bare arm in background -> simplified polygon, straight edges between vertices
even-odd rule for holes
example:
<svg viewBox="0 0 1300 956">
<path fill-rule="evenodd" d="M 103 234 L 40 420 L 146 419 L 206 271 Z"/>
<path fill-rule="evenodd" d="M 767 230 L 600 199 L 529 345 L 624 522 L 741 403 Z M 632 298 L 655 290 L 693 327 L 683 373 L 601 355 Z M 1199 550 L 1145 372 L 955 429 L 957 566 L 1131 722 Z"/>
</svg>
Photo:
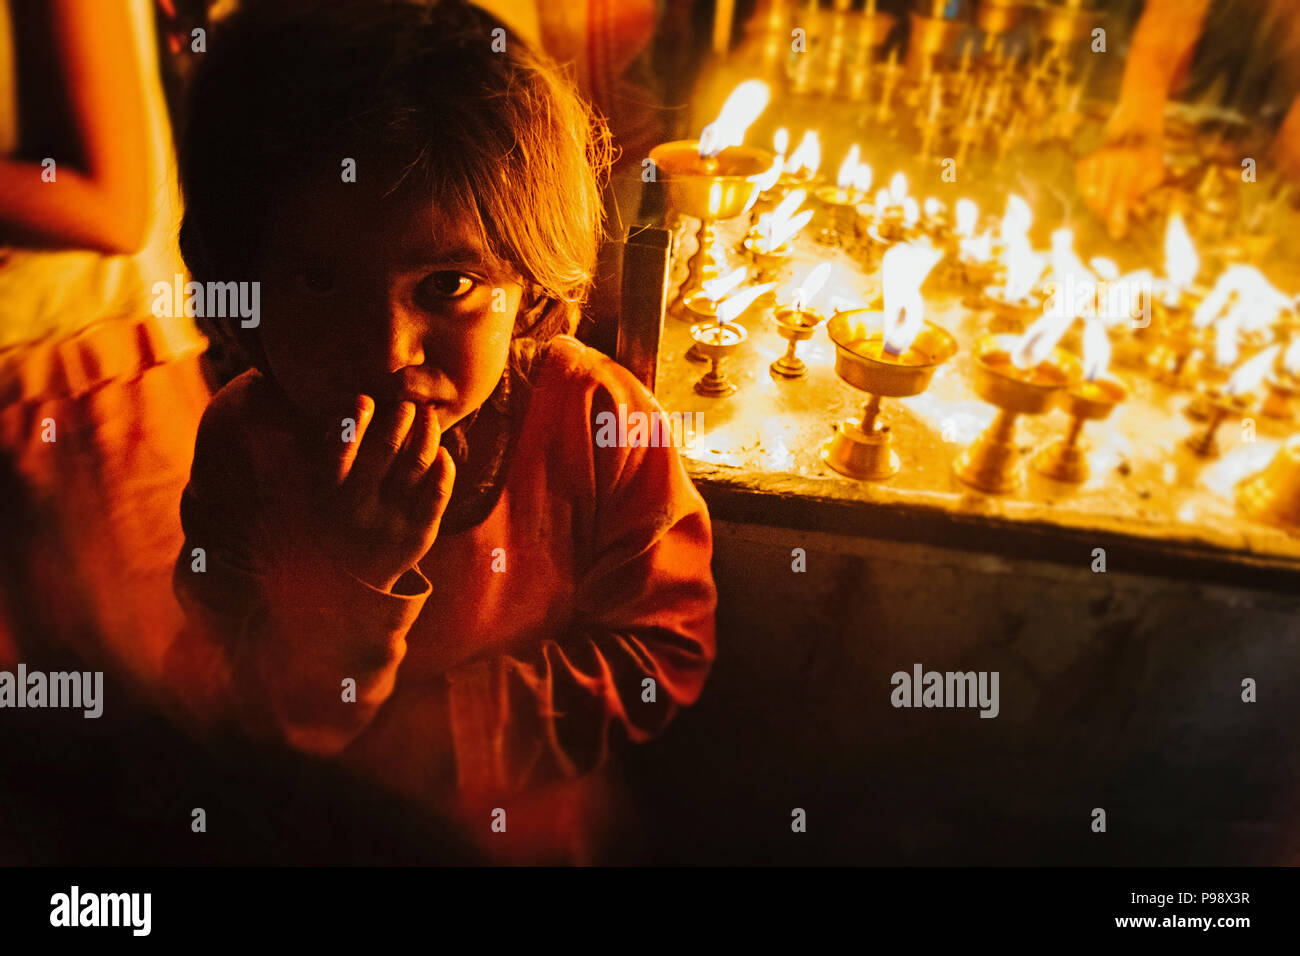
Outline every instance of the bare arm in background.
<svg viewBox="0 0 1300 956">
<path fill-rule="evenodd" d="M 1128 215 L 1137 201 L 1164 179 L 1163 144 L 1163 115 L 1172 87 L 1185 68 L 1201 32 L 1210 0 L 1149 0 L 1136 29 L 1126 65 L 1118 102 L 1107 127 L 1105 145 L 1079 161 L 1077 168 L 1078 183 L 1088 206 L 1105 220 L 1112 236 L 1119 239 L 1126 232 Z"/>
<path fill-rule="evenodd" d="M 48 0 L 54 47 L 51 52 L 66 78 L 74 140 L 79 145 L 81 158 L 56 155 L 56 180 L 43 182 L 41 162 L 0 158 L 0 242 L 27 247 L 92 249 L 106 253 L 135 253 L 145 242 L 148 217 L 148 140 L 142 83 L 134 55 L 136 47 L 126 0 Z"/>
</svg>

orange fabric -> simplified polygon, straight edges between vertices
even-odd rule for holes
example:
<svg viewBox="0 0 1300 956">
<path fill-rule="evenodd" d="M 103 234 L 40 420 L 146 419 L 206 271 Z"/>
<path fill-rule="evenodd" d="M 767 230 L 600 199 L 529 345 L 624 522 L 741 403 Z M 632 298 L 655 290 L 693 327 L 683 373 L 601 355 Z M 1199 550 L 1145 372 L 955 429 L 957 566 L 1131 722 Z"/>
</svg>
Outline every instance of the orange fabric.
<svg viewBox="0 0 1300 956">
<path fill-rule="evenodd" d="M 502 496 L 485 522 L 464 532 L 440 536 L 424 560 L 389 593 L 378 591 L 317 556 L 303 536 L 306 469 L 300 443 L 272 385 L 253 370 L 221 390 L 203 420 L 182 511 L 186 538 L 174 581 L 190 619 L 168 667 L 181 706 L 203 726 L 225 723 L 306 751 L 336 757 L 356 772 L 465 823 L 465 832 L 498 861 L 581 862 L 591 859 L 611 808 L 603 775 L 615 727 L 635 742 L 659 733 L 679 708 L 696 701 L 714 656 L 716 595 L 710 569 L 712 538 L 706 508 L 673 447 L 602 447 L 594 439 L 599 411 L 658 411 L 654 398 L 623 367 L 567 336 L 559 336 L 542 359 Z M 506 811 L 506 833 L 492 832 L 492 810 Z M 206 570 L 193 571 L 192 548 L 205 548 Z M 356 703 L 343 701 L 344 679 L 356 681 Z M 655 702 L 642 701 L 646 678 L 653 678 Z"/>
<path fill-rule="evenodd" d="M 0 455 L 4 458 L 6 551 L 0 600 L 0 655 L 7 663 L 62 647 L 76 651 L 95 667 L 112 670 L 144 691 L 159 684 L 164 653 L 184 620 L 170 587 L 170 574 L 182 535 L 178 511 L 199 420 L 209 397 L 198 363 L 203 340 L 193 333 L 169 334 L 156 319 L 103 323 L 69 339 L 6 350 L 2 354 L 10 375 L 0 381 L 0 392 L 22 398 L 0 404 Z"/>
</svg>

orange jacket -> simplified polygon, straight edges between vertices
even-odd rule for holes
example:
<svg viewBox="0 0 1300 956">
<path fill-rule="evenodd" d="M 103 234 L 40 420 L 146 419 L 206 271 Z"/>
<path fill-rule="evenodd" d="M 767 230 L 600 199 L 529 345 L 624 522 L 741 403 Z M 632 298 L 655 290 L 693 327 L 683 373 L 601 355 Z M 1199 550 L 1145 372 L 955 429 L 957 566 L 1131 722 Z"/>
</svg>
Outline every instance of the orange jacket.
<svg viewBox="0 0 1300 956">
<path fill-rule="evenodd" d="M 276 389 L 255 370 L 240 376 L 220 391 L 203 417 L 181 515 L 187 537 L 173 579 L 189 623 L 168 658 L 171 687 L 189 716 L 205 726 L 234 725 L 251 734 L 339 760 L 378 783 L 464 821 L 470 835 L 500 859 L 576 859 L 585 853 L 583 775 L 606 763 L 612 727 L 639 743 L 661 731 L 677 709 L 697 700 L 714 656 L 716 594 L 710 568 L 712 541 L 707 509 L 671 445 L 621 447 L 597 440 L 600 411 L 660 411 L 654 397 L 624 368 L 569 336 L 559 336 L 544 351 L 500 498 L 485 521 L 460 533 L 440 535 L 401 595 L 379 591 L 315 554 L 303 531 L 305 457 Z M 497 809 L 505 810 L 508 839 L 490 829 Z M 345 701 L 346 678 L 355 680 L 355 702 Z"/>
</svg>

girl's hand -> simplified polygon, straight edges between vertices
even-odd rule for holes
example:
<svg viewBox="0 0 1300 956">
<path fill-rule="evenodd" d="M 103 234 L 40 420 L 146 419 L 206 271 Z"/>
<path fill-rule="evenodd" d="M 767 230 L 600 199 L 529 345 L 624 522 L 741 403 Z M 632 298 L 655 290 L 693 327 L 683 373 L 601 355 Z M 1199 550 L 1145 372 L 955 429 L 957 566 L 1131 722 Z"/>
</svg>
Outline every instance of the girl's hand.
<svg viewBox="0 0 1300 956">
<path fill-rule="evenodd" d="M 1163 130 L 1160 121 L 1145 117 L 1132 123 L 1112 123 L 1106 143 L 1094 153 L 1081 159 L 1076 170 L 1079 186 L 1086 204 L 1105 222 L 1112 238 L 1119 239 L 1126 234 L 1129 216 L 1140 204 L 1144 196 L 1163 182 L 1165 177 Z"/>
<path fill-rule="evenodd" d="M 347 413 L 356 423 L 352 441 L 341 441 L 341 431 L 334 431 L 330 460 L 332 479 L 323 532 L 328 549 L 349 572 L 379 590 L 390 592 L 399 578 L 419 562 L 433 544 L 454 485 L 455 467 L 448 451 L 440 446 L 441 432 L 435 407 L 407 402 L 377 410 L 373 399 L 361 394 Z"/>
</svg>

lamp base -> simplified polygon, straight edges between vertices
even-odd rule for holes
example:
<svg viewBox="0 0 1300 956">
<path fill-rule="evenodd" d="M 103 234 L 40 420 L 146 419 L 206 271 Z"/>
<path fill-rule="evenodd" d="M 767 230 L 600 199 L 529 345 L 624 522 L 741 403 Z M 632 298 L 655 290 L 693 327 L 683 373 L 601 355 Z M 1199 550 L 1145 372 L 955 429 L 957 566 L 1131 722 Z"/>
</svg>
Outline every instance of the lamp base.
<svg viewBox="0 0 1300 956">
<path fill-rule="evenodd" d="M 991 425 L 955 462 L 955 475 L 967 485 L 989 494 L 1005 494 L 1016 490 L 1021 486 L 1022 478 L 1019 467 L 1019 451 L 1013 437 L 1007 437 L 997 434 Z"/>
<path fill-rule="evenodd" d="M 1045 448 L 1034 459 L 1035 467 L 1039 473 L 1058 481 L 1078 484 L 1087 480 L 1091 473 L 1086 452 L 1076 444 L 1068 443 L 1064 440 L 1058 440 Z"/>
<path fill-rule="evenodd" d="M 841 425 L 836 434 L 823 445 L 820 451 L 822 461 L 840 474 L 860 480 L 880 480 L 890 478 L 900 470 L 900 460 L 891 447 L 892 441 L 888 426 L 882 426 L 869 433 L 863 431 L 861 419 L 850 418 Z"/>
</svg>

